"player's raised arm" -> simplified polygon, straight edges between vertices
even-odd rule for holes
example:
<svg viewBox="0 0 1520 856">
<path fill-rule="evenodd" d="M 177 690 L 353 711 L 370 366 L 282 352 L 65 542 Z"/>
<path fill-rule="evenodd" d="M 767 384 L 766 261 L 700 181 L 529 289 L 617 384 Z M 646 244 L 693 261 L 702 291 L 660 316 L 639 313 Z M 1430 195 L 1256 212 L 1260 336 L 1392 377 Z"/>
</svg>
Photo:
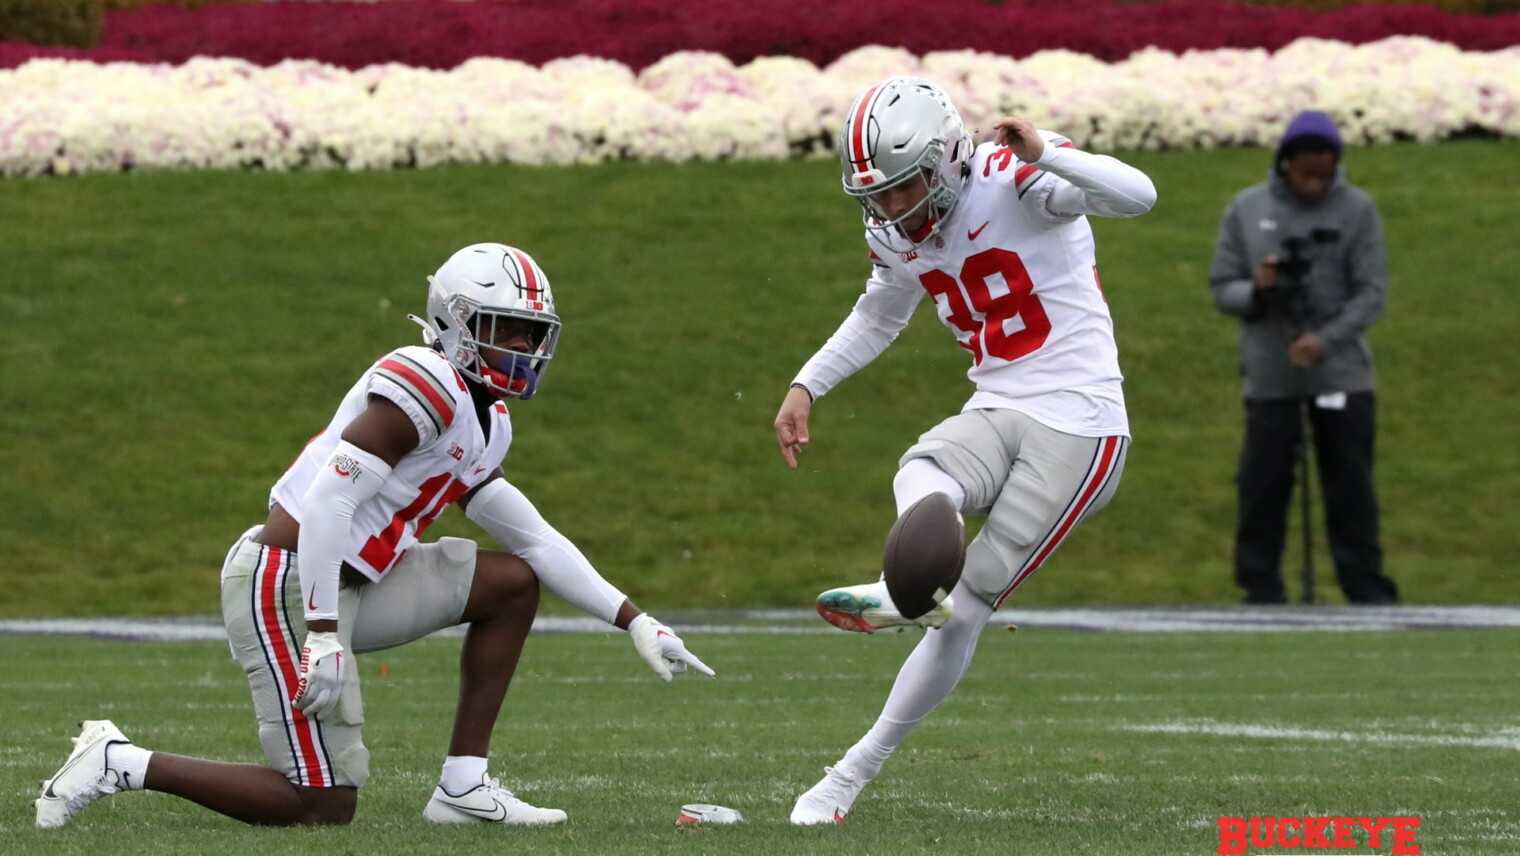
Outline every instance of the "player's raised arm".
<svg viewBox="0 0 1520 856">
<path fill-rule="evenodd" d="M 1018 117 L 1004 117 L 992 123 L 995 134 L 994 141 L 996 145 L 1010 148 L 1015 156 L 1028 165 L 1039 161 L 1044 152 L 1045 145 L 1043 137 L 1029 120 Z"/>
<path fill-rule="evenodd" d="M 1006 117 L 994 123 L 997 145 L 1007 145 L 1020 161 L 1049 173 L 1061 180 L 1040 188 L 1040 192 L 1026 196 L 1026 202 L 1058 217 L 1089 215 L 1119 218 L 1135 217 L 1147 212 L 1154 206 L 1157 196 L 1153 182 L 1141 171 L 1113 157 L 1083 152 L 1059 135 L 1037 130 L 1026 118 Z M 1030 188 L 1039 187 L 1031 181 Z"/>
</svg>

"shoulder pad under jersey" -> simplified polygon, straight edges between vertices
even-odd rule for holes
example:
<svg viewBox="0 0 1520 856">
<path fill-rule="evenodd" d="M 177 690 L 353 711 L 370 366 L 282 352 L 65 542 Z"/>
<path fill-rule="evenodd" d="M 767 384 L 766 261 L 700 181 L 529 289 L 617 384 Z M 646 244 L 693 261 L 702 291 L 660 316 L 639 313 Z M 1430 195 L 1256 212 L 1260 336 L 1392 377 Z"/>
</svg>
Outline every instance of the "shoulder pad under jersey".
<svg viewBox="0 0 1520 856">
<path fill-rule="evenodd" d="M 372 371 L 368 392 L 381 395 L 394 402 L 412 417 L 418 428 L 420 442 L 425 443 L 440 435 L 450 427 L 461 407 L 468 407 L 469 394 L 463 379 L 450 363 L 438 352 L 421 346 L 407 346 L 393 351 L 376 363 Z"/>
</svg>

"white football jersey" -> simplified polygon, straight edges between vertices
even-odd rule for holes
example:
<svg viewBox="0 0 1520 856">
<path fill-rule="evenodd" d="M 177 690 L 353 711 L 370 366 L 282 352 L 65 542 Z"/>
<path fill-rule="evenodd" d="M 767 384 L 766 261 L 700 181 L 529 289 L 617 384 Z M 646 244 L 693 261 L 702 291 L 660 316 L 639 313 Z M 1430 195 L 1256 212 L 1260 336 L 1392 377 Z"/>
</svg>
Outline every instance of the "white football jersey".
<svg viewBox="0 0 1520 856">
<path fill-rule="evenodd" d="M 418 345 L 393 350 L 367 370 L 346 394 L 327 428 L 313 439 L 274 486 L 269 497 L 301 522 L 303 515 L 302 501 L 315 475 L 336 446 L 345 427 L 368 406 L 369 395 L 379 395 L 398 405 L 412 420 L 418 432 L 419 446 L 399 461 L 377 495 L 360 506 L 355 514 L 344 561 L 378 582 L 446 507 L 493 475 L 504 458 L 512 440 L 511 421 L 505 403 L 496 401 L 486 411 L 490 432 L 485 430 L 463 378 L 439 352 Z"/>
<path fill-rule="evenodd" d="M 1008 148 L 985 143 L 975 151 L 970 175 L 952 212 L 941 222 L 938 235 L 911 253 L 894 253 L 867 231 L 873 271 L 851 317 L 796 378 L 818 396 L 881 352 L 905 325 L 925 293 L 932 298 L 938 318 L 970 354 L 972 365 L 966 373 L 977 389 L 962 409 L 1014 408 L 1057 430 L 1081 436 L 1129 435 L 1112 319 L 1098 280 L 1093 236 L 1085 215 L 1052 213 L 1048 203 L 1053 192 L 1077 196 L 1077 187 L 1037 165 L 1021 163 Z M 1134 171 L 1116 161 L 1072 151 L 1083 162 L 1063 165 L 1064 173 Z M 1071 149 L 1071 143 L 1059 135 L 1041 131 L 1048 149 Z"/>
</svg>

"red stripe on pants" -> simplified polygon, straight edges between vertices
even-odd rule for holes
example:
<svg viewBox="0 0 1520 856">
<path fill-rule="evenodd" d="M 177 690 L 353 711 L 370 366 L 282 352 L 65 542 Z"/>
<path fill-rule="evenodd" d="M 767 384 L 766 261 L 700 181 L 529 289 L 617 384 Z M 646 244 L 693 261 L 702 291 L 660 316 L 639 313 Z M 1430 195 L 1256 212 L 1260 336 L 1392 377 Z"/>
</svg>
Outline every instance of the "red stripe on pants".
<svg viewBox="0 0 1520 856">
<path fill-rule="evenodd" d="M 1000 608 L 1005 599 L 1051 555 L 1080 519 L 1097 495 L 1110 473 L 1117 457 L 1117 450 L 1122 438 L 1116 437 L 1103 438 L 1099 461 L 1085 487 L 1081 491 L 1075 506 L 1058 525 L 1053 535 L 1047 538 L 1045 545 L 1025 567 L 1008 588 L 999 596 L 994 605 L 994 609 Z"/>
<path fill-rule="evenodd" d="M 297 686 L 299 679 L 297 665 L 291 660 L 287 629 L 281 621 L 283 593 L 282 576 L 279 572 L 284 552 L 277 548 L 267 548 L 264 572 L 260 580 L 259 605 L 271 649 L 284 686 L 288 688 Z M 314 726 L 301 711 L 291 707 L 290 712 L 292 716 L 289 727 L 294 733 L 301 757 L 300 762 L 307 769 L 308 786 L 325 788 L 329 783 L 313 733 Z M 292 699 L 284 699 L 288 705 Z"/>
</svg>

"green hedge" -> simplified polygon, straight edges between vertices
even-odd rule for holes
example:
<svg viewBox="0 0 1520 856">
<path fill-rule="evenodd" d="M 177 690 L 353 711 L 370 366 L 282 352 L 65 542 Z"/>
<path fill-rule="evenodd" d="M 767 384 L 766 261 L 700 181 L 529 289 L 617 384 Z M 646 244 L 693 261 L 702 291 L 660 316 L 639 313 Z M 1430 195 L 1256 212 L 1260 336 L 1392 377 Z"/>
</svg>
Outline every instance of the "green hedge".
<svg viewBox="0 0 1520 856">
<path fill-rule="evenodd" d="M 151 5 L 170 4 L 194 8 L 225 3 L 249 3 L 263 0 L 0 0 L 0 41 L 19 41 L 47 47 L 93 48 L 100 43 L 104 28 L 104 12 L 113 10 L 138 8 Z"/>
<path fill-rule="evenodd" d="M 0 0 L 0 41 L 21 41 L 43 46 L 58 47 L 91 48 L 99 44 L 103 31 L 103 0 Z"/>
</svg>

